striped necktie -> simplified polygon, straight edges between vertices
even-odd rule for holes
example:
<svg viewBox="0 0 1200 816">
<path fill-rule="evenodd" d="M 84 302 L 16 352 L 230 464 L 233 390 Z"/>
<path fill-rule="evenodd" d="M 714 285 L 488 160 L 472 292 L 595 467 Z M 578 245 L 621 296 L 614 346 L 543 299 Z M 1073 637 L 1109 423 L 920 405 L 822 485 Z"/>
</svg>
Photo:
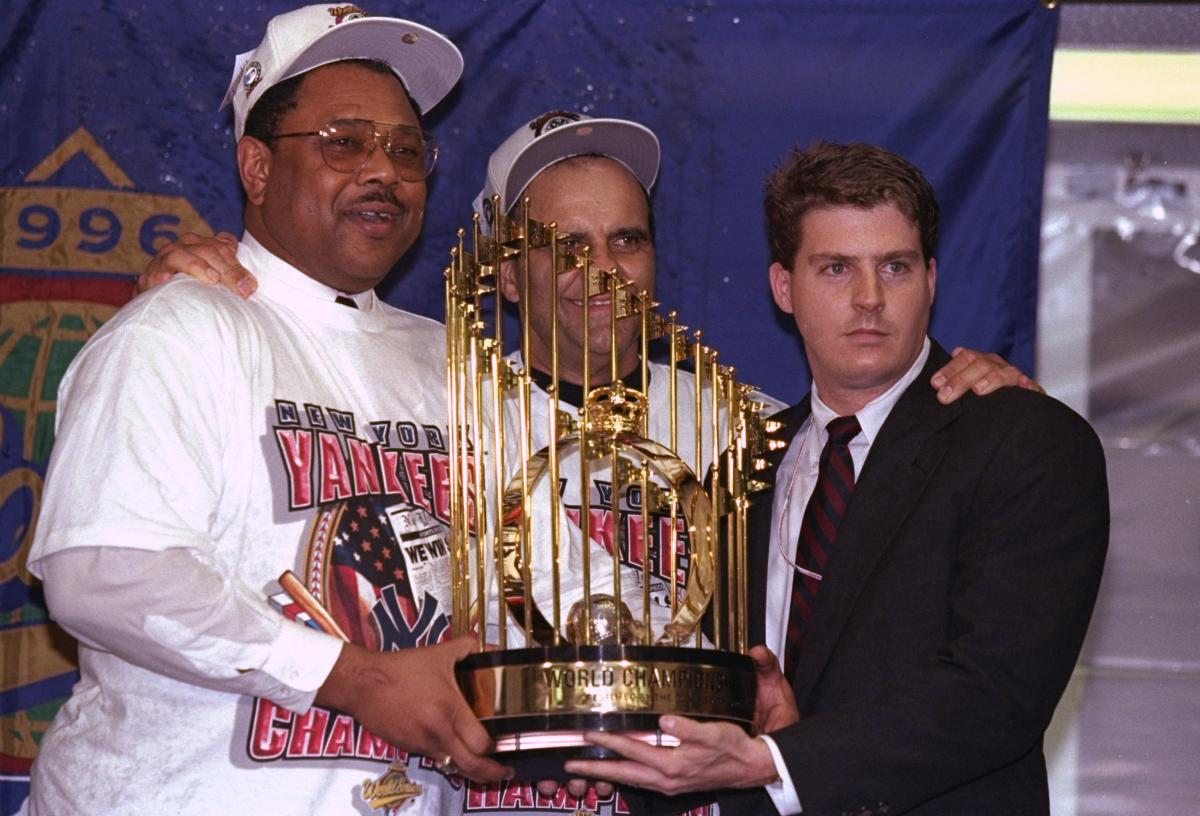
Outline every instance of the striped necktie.
<svg viewBox="0 0 1200 816">
<path fill-rule="evenodd" d="M 821 454 L 816 485 L 805 511 L 797 543 L 795 564 L 819 575 L 823 574 L 834 547 L 839 526 L 854 487 L 854 467 L 848 444 L 861 430 L 857 417 L 852 416 L 834 418 L 827 426 L 828 440 Z M 784 655 L 784 673 L 789 681 L 793 681 L 800 651 L 805 639 L 815 600 L 821 581 L 798 571 L 794 576 Z"/>
</svg>

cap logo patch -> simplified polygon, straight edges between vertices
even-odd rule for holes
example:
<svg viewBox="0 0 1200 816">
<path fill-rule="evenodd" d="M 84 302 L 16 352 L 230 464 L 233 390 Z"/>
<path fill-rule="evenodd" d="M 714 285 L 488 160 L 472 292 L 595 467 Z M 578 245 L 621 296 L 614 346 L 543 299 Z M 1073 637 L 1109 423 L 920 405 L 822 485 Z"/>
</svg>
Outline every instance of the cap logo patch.
<svg viewBox="0 0 1200 816">
<path fill-rule="evenodd" d="M 564 125 L 581 120 L 580 114 L 568 111 L 554 110 L 546 113 L 539 117 L 528 125 L 534 131 L 535 137 L 539 137 L 545 133 Z"/>
<path fill-rule="evenodd" d="M 335 20 L 334 25 L 338 25 L 346 21 L 363 18 L 368 16 L 363 10 L 352 4 L 329 7 L 327 11 Z"/>
<path fill-rule="evenodd" d="M 261 64 L 257 61 L 251 61 L 246 67 L 243 73 L 242 83 L 245 94 L 248 96 L 260 82 L 263 76 L 263 70 Z"/>
</svg>

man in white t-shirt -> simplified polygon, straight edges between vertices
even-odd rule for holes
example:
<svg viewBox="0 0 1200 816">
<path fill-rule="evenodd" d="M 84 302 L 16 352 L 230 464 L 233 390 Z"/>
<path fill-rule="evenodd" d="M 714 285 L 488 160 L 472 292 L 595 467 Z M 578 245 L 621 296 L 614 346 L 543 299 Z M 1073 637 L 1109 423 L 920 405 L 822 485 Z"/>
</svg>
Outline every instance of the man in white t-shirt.
<svg viewBox="0 0 1200 816">
<path fill-rule="evenodd" d="M 293 813 L 445 813 L 461 808 L 462 783 L 439 772 L 454 768 L 477 781 L 497 781 L 511 772 L 487 756 L 492 743 L 456 689 L 453 664 L 475 648 L 473 638 L 449 639 L 447 439 L 439 323 L 389 307 L 371 291 L 419 235 L 436 145 L 419 118 L 457 83 L 463 64 L 457 48 L 437 32 L 404 20 L 371 17 L 346 4 L 308 7 L 273 18 L 258 49 L 241 56 L 226 101 L 233 104 L 246 230 L 237 258 L 261 284 L 253 301 L 185 280 L 138 298 L 101 329 L 81 351 L 62 382 L 57 435 L 29 567 L 44 580 L 51 615 L 80 640 L 81 679 L 40 744 L 29 802 L 30 814 Z M 303 589 L 284 596 L 275 581 L 290 569 Z"/>
</svg>

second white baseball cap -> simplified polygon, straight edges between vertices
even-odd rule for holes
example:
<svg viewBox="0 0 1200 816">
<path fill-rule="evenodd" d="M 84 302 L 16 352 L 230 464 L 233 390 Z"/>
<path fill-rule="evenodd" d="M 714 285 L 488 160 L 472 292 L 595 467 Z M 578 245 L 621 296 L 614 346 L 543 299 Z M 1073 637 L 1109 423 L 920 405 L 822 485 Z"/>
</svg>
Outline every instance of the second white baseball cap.
<svg viewBox="0 0 1200 816">
<path fill-rule="evenodd" d="M 532 180 L 546 168 L 564 159 L 585 154 L 598 154 L 611 158 L 625 166 L 649 193 L 660 169 L 660 143 L 651 129 L 633 121 L 610 118 L 593 118 L 579 113 L 555 110 L 545 113 L 521 126 L 494 151 L 488 161 L 485 183 L 474 203 L 474 210 L 480 213 L 484 232 L 490 232 L 494 217 L 491 196 L 499 194 L 503 213 L 511 211 Z"/>
</svg>

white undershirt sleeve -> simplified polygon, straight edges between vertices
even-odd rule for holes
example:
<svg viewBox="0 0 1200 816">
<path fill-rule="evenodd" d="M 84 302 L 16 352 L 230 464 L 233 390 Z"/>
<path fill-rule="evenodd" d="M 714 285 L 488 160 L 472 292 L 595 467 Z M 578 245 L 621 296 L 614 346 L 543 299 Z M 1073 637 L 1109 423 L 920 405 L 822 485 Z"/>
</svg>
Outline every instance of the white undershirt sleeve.
<svg viewBox="0 0 1200 816">
<path fill-rule="evenodd" d="M 796 789 L 785 764 L 782 755 L 774 741 L 767 735 L 758 736 L 768 747 L 771 753 L 779 780 L 763 787 L 781 816 L 794 816 L 803 812 Z"/>
<path fill-rule="evenodd" d="M 227 577 L 195 551 L 177 547 L 158 551 L 103 546 L 67 549 L 42 558 L 39 565 L 52 618 L 87 646 L 116 654 L 141 667 L 189 683 L 221 691 L 258 696 L 298 713 L 307 710 L 340 654 L 341 640 L 287 619 L 264 603 L 259 593 Z"/>
</svg>

